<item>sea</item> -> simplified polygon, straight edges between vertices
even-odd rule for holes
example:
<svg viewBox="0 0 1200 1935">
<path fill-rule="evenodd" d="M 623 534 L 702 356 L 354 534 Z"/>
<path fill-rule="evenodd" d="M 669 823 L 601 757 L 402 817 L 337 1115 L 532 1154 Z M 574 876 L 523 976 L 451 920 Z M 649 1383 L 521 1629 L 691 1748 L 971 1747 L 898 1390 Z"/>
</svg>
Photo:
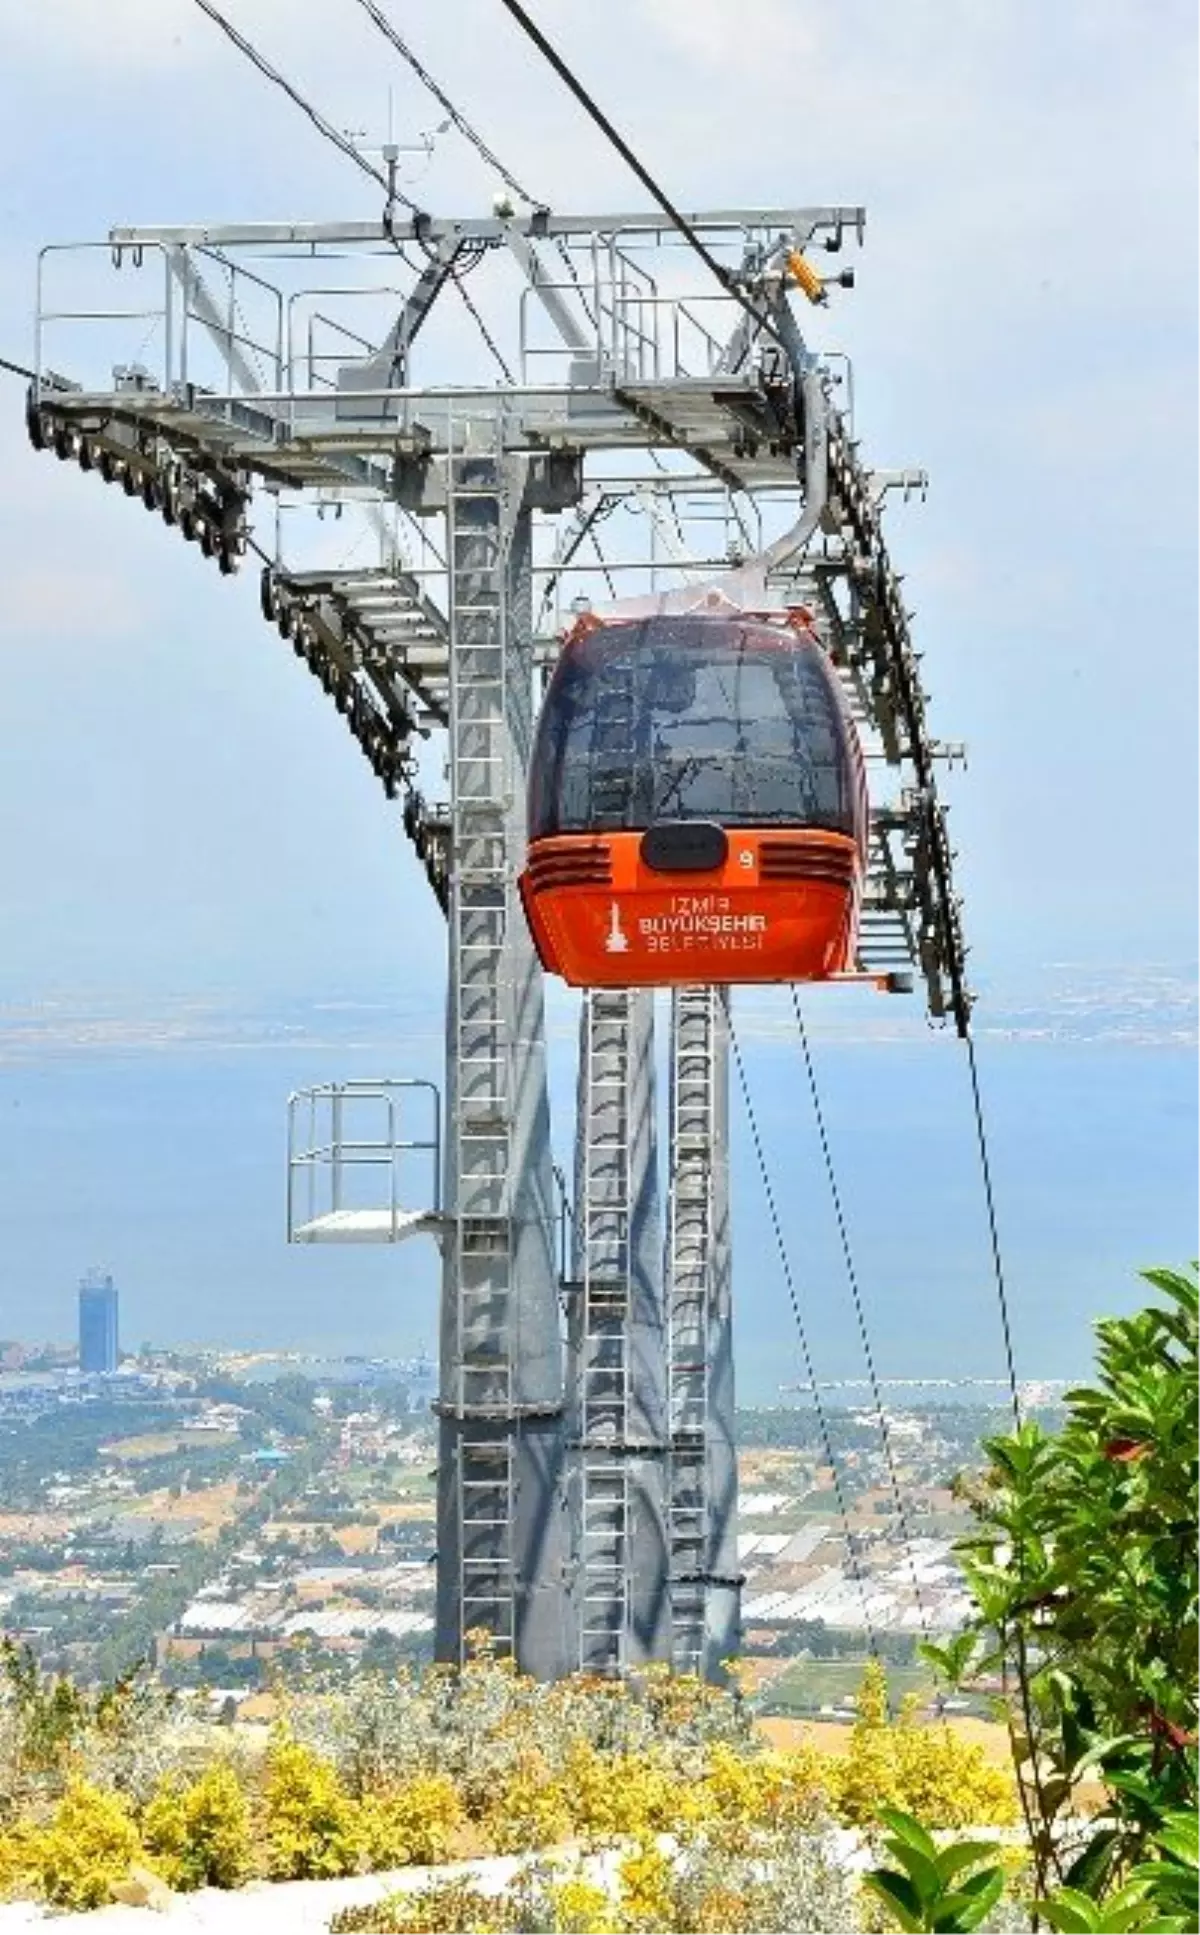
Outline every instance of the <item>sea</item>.
<svg viewBox="0 0 1200 1935">
<path fill-rule="evenodd" d="M 153 1003 L 71 996 L 10 1002 L 0 1015 L 0 1339 L 67 1340 L 74 1334 L 76 1282 L 89 1266 L 110 1270 L 119 1288 L 123 1345 L 214 1345 L 250 1350 L 404 1358 L 434 1348 L 439 1258 L 428 1236 L 393 1247 L 289 1246 L 286 1241 L 287 1095 L 328 1080 L 406 1075 L 440 1079 L 441 1021 L 431 999 L 415 993 L 401 1002 L 288 996 L 251 1005 L 194 995 Z M 788 1403 L 811 1368 L 822 1381 L 863 1377 L 863 1343 L 849 1287 L 847 1245 L 878 1376 L 899 1379 L 1001 1379 L 1005 1372 L 999 1292 L 964 1045 L 871 997 L 824 1005 L 814 990 L 804 1004 L 837 1201 L 835 1205 L 790 998 L 781 992 L 739 990 L 733 1015 L 757 1139 L 737 1079 L 730 1083 L 736 1361 L 741 1403 Z M 1142 1267 L 1183 1265 L 1197 1253 L 1197 1121 L 1193 994 L 1174 974 L 1122 983 L 1065 969 L 1027 1004 L 1014 999 L 979 1022 L 978 1062 L 1003 1285 L 1019 1377 L 1074 1380 L 1089 1371 L 1094 1321 L 1143 1301 Z M 552 994 L 548 1028 L 557 1153 L 568 1172 L 575 1015 L 568 997 Z M 433 1189 L 429 1160 L 418 1150 L 402 1159 L 396 1186 L 401 1207 L 429 1207 Z"/>
</svg>

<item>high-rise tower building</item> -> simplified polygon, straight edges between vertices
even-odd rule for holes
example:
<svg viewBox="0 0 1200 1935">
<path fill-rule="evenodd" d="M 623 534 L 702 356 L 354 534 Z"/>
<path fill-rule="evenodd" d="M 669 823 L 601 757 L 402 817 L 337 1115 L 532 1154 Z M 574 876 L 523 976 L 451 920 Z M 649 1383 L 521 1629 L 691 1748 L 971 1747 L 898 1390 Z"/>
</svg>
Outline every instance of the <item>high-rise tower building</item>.
<svg viewBox="0 0 1200 1935">
<path fill-rule="evenodd" d="M 82 1279 L 79 1289 L 79 1364 L 82 1374 L 109 1375 L 117 1370 L 119 1354 L 118 1333 L 118 1292 L 111 1277 L 92 1270 Z"/>
</svg>

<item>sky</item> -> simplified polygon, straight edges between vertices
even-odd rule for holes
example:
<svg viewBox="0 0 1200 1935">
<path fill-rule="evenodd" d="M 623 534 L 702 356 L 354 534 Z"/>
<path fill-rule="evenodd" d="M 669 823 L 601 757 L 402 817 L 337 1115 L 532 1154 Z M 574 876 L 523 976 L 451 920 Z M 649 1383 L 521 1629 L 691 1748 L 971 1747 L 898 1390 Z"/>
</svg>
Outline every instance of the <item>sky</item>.
<svg viewBox="0 0 1200 1935">
<path fill-rule="evenodd" d="M 868 226 L 854 290 L 818 319 L 813 342 L 853 355 L 857 424 L 870 462 L 928 469 L 929 501 L 889 512 L 890 543 L 913 611 L 937 733 L 969 745 L 969 767 L 946 782 L 982 1029 L 996 1015 L 1120 983 L 1169 1037 L 1196 952 L 1195 19 L 1186 0 L 1101 0 L 1049 7 L 1031 0 L 739 0 L 540 0 L 538 19 L 681 205 L 864 203 Z M 120 1007 L 155 1030 L 170 1003 L 368 1000 L 440 984 L 442 921 L 373 779 L 320 690 L 260 620 L 252 573 L 227 581 L 121 494 L 27 446 L 20 383 L 0 374 L 0 997 L 12 1018 Z M 379 195 L 253 72 L 189 0 L 42 0 L 0 10 L 0 356 L 30 359 L 35 254 L 44 243 L 103 238 L 115 222 L 374 216 Z M 397 26 L 519 176 L 561 211 L 641 207 L 643 192 L 493 0 L 386 1 Z M 442 118 L 350 0 L 227 0 L 227 13 L 343 128 L 413 137 Z M 496 184 L 463 141 L 444 136 L 418 193 L 438 213 L 488 209 Z M 482 373 L 467 335 L 450 335 L 465 377 Z M 70 372 L 67 334 L 53 360 Z"/>
</svg>

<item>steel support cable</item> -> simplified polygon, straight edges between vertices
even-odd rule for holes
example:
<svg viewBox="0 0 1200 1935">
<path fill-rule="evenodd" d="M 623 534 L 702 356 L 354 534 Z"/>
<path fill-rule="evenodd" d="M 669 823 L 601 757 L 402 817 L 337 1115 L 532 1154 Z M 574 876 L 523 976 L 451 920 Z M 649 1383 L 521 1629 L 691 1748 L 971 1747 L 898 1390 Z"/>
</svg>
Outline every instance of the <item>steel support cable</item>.
<svg viewBox="0 0 1200 1935">
<path fill-rule="evenodd" d="M 218 9 L 211 0 L 194 0 L 201 9 L 264 77 L 280 88 L 305 114 L 315 128 L 341 152 L 381 187 L 388 198 L 388 205 L 397 200 L 417 216 L 421 213 L 416 204 L 401 191 L 317 110 Z M 513 383 L 512 374 L 472 300 L 456 276 L 450 276 L 486 345 L 496 360 L 507 382 Z M 403 252 L 394 238 L 390 238 L 402 258 Z M 432 84 L 425 76 L 427 86 Z"/>
<path fill-rule="evenodd" d="M 887 1470 L 895 1521 L 905 1543 L 910 1577 L 925 1641 L 933 1638 L 924 1607 L 912 1549 L 912 1531 L 903 1497 L 890 1433 L 883 1409 L 882 1395 L 861 1292 L 816 1075 L 815 1064 L 797 988 L 792 986 L 792 999 L 822 1155 L 843 1258 Z"/>
<path fill-rule="evenodd" d="M 522 201 L 537 207 L 538 201 L 505 164 L 469 121 L 400 35 L 375 0 L 357 0 L 359 4 L 377 29 L 406 63 L 417 78 L 447 114 L 455 127 L 476 151 L 484 162 L 497 173 L 506 186 Z M 562 238 L 558 238 L 558 250 L 578 293 L 585 312 L 592 319 L 578 273 Z M 510 383 L 513 379 L 477 313 L 468 302 L 479 328 Z M 458 277 L 452 270 L 452 279 L 459 281 Z"/>
<path fill-rule="evenodd" d="M 544 205 L 517 178 L 473 126 L 400 35 L 375 0 L 357 0 L 370 19 L 446 113 L 454 126 L 518 199 L 536 207 Z M 579 276 L 564 239 L 560 237 L 556 239 L 558 252 L 572 280 L 589 321 L 594 321 Z"/>
<path fill-rule="evenodd" d="M 397 199 L 415 215 L 421 213 L 416 204 L 372 165 L 354 144 L 336 130 L 326 119 L 209 0 L 195 0 L 201 9 L 264 77 L 280 88 L 307 117 L 318 132 L 380 186 L 388 197 L 388 207 Z M 495 359 L 507 382 L 514 380 L 506 362 L 474 303 L 458 278 L 452 274 L 451 278 L 487 347 Z M 19 366 L 5 362 L 5 366 L 35 381 L 37 377 Z M 421 79 L 441 98 L 431 79 L 422 70 Z M 389 237 L 396 252 L 405 260 L 404 251 L 394 237 Z M 467 123 L 453 110 L 456 123 L 467 132 Z M 251 546 L 269 564 L 266 554 L 250 539 Z M 501 167 L 501 172 L 513 187 L 517 186 Z M 472 132 L 469 137 L 482 146 Z"/>
<path fill-rule="evenodd" d="M 782 344 L 782 339 L 770 320 L 744 291 L 733 274 L 708 248 L 695 228 L 668 197 L 587 90 L 517 0 L 500 0 L 504 6 L 672 223 L 727 293 L 763 331 Z"/>
<path fill-rule="evenodd" d="M 797 1333 L 802 1362 L 812 1395 L 822 1447 L 831 1471 L 835 1498 L 842 1527 L 850 1569 L 860 1596 L 868 1648 L 872 1656 L 879 1659 L 878 1643 L 867 1607 L 866 1582 L 853 1544 L 841 1473 L 834 1453 L 828 1418 L 821 1397 L 807 1331 L 784 1237 L 740 1047 L 730 1011 L 729 1018 L 730 1044 L 775 1243 Z"/>
<path fill-rule="evenodd" d="M 935 915 L 950 985 L 950 1007 L 958 1033 L 966 1048 L 978 1152 L 984 1187 L 993 1268 L 1014 1422 L 1019 1429 L 1021 1416 L 1009 1304 L 999 1237 L 986 1128 L 971 1021 L 972 1000 L 964 979 L 961 953 L 954 930 L 954 904 L 949 869 L 950 853 L 945 832 L 944 812 L 938 799 L 931 752 L 924 733 L 923 707 L 905 655 L 904 644 L 894 622 L 885 622 L 895 690 L 900 698 L 929 846 L 929 863 L 937 888 Z M 887 550 L 879 534 L 875 550 L 877 608 L 887 621 L 889 585 L 895 582 Z"/>
<path fill-rule="evenodd" d="M 993 1268 L 1001 1326 L 1008 1383 L 1015 1427 L 1021 1428 L 1022 1415 L 1016 1371 L 1010 1308 L 1000 1245 L 989 1151 L 973 1034 L 968 1029 L 964 1036 L 971 1089 L 977 1145 L 983 1182 Z"/>
<path fill-rule="evenodd" d="M 485 162 L 521 200 L 532 203 L 534 199 L 478 133 L 400 35 L 375 0 L 357 0 L 359 4 L 377 29 L 389 42 L 422 84 L 444 110 L 456 128 L 473 147 Z"/>
<path fill-rule="evenodd" d="M 306 116 L 319 133 L 381 187 L 390 200 L 394 197 L 414 214 L 420 213 L 416 204 L 390 184 L 386 176 L 370 162 L 354 144 L 337 130 L 300 92 L 219 10 L 211 0 L 195 0 L 195 4 L 214 22 L 237 49 L 274 85 L 280 88 Z"/>
<path fill-rule="evenodd" d="M 884 622 L 894 682 L 904 716 L 929 848 L 929 862 L 937 889 L 934 917 L 938 928 L 950 985 L 950 1010 L 966 1049 L 977 1146 L 984 1189 L 993 1270 L 1005 1357 L 1007 1380 L 1015 1428 L 1020 1429 L 1022 1418 L 1008 1296 L 1000 1242 L 987 1134 L 971 1020 L 972 1000 L 964 979 L 962 957 L 954 929 L 954 904 L 950 883 L 948 842 L 923 723 L 923 695 L 920 702 L 905 654 L 904 643 L 893 622 Z M 1028 1655 L 1024 1630 L 1018 1621 L 1013 1630 L 1020 1704 L 1030 1753 L 1031 1783 L 1043 1834 L 1048 1841 L 1051 1816 L 1047 1808 L 1034 1749 L 1034 1714 L 1029 1684 Z M 876 546 L 876 579 L 878 606 L 886 621 L 891 565 L 881 535 Z M 1035 1826 L 1024 1782 L 1018 1777 L 1018 1789 L 1031 1841 L 1035 1840 Z"/>
<path fill-rule="evenodd" d="M 319 132 L 383 188 L 390 201 L 398 200 L 416 216 L 421 213 L 417 205 L 376 169 L 350 140 L 339 133 L 261 53 L 209 0 L 196 0 L 196 4 L 214 21 L 236 48 L 246 56 L 263 76 L 282 89 L 309 119 Z M 392 236 L 392 246 L 409 267 L 402 246 Z"/>
<path fill-rule="evenodd" d="M 970 1029 L 969 1016 L 962 1035 L 966 1049 L 978 1153 L 983 1183 L 993 1266 L 1014 1428 L 1019 1431 L 1023 1420 L 1016 1372 L 1010 1309 L 1000 1243 L 988 1143 L 974 1039 Z M 1017 1786 L 1031 1844 L 1043 1841 L 1060 1880 L 1062 1871 L 1051 1837 L 1053 1811 L 1046 1802 L 1036 1751 L 1036 1721 L 1030 1685 L 1029 1657 L 1024 1626 L 1018 1618 L 1012 1628 L 1020 1705 L 1028 1751 L 1030 1778 L 1041 1834 L 1037 1835 L 1026 1786 L 1018 1771 Z M 1018 1555 L 1018 1584 L 1023 1583 L 1023 1559 Z M 1007 1663 L 1002 1654 L 1002 1672 L 1007 1675 Z"/>
<path fill-rule="evenodd" d="M 930 751 L 925 738 L 914 680 L 910 679 L 903 644 L 894 624 L 888 622 L 886 629 L 895 685 L 899 692 L 929 845 L 929 859 L 937 889 L 935 913 L 950 983 L 950 1005 L 958 1034 L 965 1044 L 977 1145 L 984 1190 L 993 1269 L 1014 1427 L 1019 1431 L 1022 1421 L 1009 1303 L 1000 1242 L 987 1134 L 971 1019 L 972 1000 L 964 980 L 962 958 L 955 934 L 945 823 L 937 794 Z M 1056 1872 L 1062 1874 L 1050 1841 L 1051 1813 L 1047 1806 L 1035 1752 L 1035 1718 L 1029 1680 L 1028 1650 L 1023 1626 L 1017 1621 L 1012 1628 L 1019 1696 L 1028 1747 L 1033 1795 L 1044 1841 L 1050 1848 Z M 879 607 L 886 614 L 890 560 L 880 539 L 876 561 Z M 1036 1844 L 1035 1820 L 1025 1784 L 1018 1774 L 1018 1791 L 1031 1842 Z"/>
<path fill-rule="evenodd" d="M 454 126 L 519 199 L 536 206 L 537 200 L 504 163 L 469 121 L 404 40 L 375 0 L 357 0 L 370 20 L 450 118 Z M 452 269 L 449 273 L 482 338 L 509 384 L 515 380 L 503 355 L 487 328 L 477 307 L 463 288 L 461 273 Z M 590 324 L 595 321 L 577 270 L 565 240 L 559 236 L 556 246 Z M 615 597 L 616 591 L 601 548 L 593 532 L 591 540 L 606 579 L 610 596 Z"/>
<path fill-rule="evenodd" d="M 457 130 L 477 152 L 486 165 L 493 169 L 517 198 L 533 206 L 542 206 L 539 200 L 519 180 L 473 126 L 400 35 L 375 0 L 357 0 L 359 4 L 380 33 L 384 36 L 446 113 Z M 575 286 L 589 321 L 593 321 L 576 268 L 562 237 L 556 238 L 559 253 Z"/>
<path fill-rule="evenodd" d="M 462 280 L 452 273 L 449 278 L 471 316 L 482 339 L 492 355 L 501 371 L 506 382 L 513 386 L 515 380 L 503 354 L 484 321 L 477 306 L 464 286 Z"/>
<path fill-rule="evenodd" d="M 893 623 L 886 625 L 895 686 L 900 696 L 929 842 L 929 859 L 938 890 L 936 915 L 950 983 L 951 1007 L 957 1031 L 966 1048 L 977 1144 L 984 1187 L 994 1277 L 1000 1315 L 1009 1390 L 1015 1425 L 1019 1428 L 1022 1421 L 1008 1296 L 1000 1244 L 986 1128 L 971 1021 L 972 999 L 963 979 L 962 962 L 953 927 L 953 900 L 949 872 L 949 852 L 942 809 L 937 794 L 931 754 L 924 731 L 914 680 L 910 678 L 902 641 Z M 894 575 L 881 537 L 875 553 L 879 608 L 886 614 L 888 582 Z"/>
</svg>

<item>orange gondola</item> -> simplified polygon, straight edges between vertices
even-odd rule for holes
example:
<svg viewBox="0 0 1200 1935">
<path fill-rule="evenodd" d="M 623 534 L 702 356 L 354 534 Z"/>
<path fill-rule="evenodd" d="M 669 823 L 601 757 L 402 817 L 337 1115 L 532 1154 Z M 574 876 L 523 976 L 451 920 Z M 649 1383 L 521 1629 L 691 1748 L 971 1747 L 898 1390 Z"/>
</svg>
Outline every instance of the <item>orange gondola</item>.
<svg viewBox="0 0 1200 1935">
<path fill-rule="evenodd" d="M 542 966 L 574 986 L 615 987 L 826 980 L 853 973 L 866 852 L 867 804 L 863 755 L 836 676 L 805 612 L 772 619 L 744 614 L 662 616 L 604 624 L 584 618 L 567 641 L 546 693 L 530 766 L 528 858 L 519 887 Z"/>
</svg>

